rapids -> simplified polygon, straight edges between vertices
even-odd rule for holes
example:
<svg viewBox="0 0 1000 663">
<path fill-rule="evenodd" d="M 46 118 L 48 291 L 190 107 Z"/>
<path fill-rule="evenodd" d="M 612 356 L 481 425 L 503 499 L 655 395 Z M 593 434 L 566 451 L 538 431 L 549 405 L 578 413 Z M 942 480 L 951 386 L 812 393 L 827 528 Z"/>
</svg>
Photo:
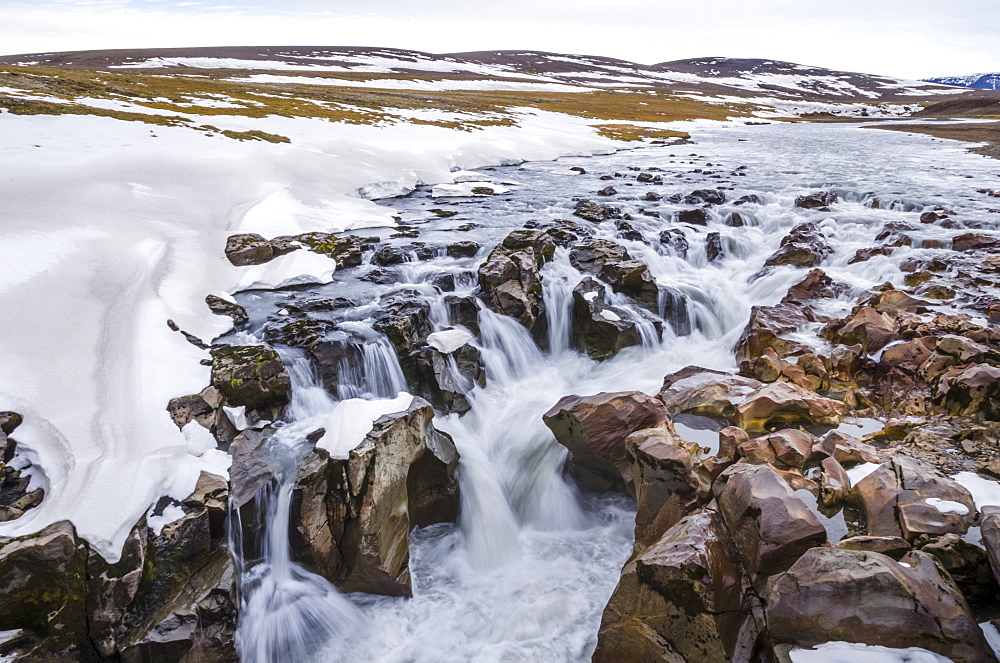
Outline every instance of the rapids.
<svg viewBox="0 0 1000 663">
<path fill-rule="evenodd" d="M 634 506 L 622 497 L 581 494 L 561 470 L 568 452 L 556 443 L 540 418 L 563 395 L 638 389 L 655 395 L 665 374 L 691 364 L 730 371 L 735 366 L 732 349 L 754 305 L 774 305 L 807 270 L 783 266 L 759 275 L 764 262 L 795 224 L 815 220 L 835 249 L 822 268 L 852 289 L 840 299 L 824 301 L 824 313 L 843 314 L 858 293 L 884 282 L 902 284 L 901 262 L 936 250 L 920 247 L 922 240 L 948 240 L 959 231 L 918 223 L 919 212 L 941 206 L 994 231 L 998 225 L 988 197 L 976 190 L 1000 184 L 996 162 L 969 153 L 952 143 L 843 125 L 715 126 L 696 131 L 694 145 L 651 147 L 592 158 L 572 157 L 558 161 L 482 170 L 484 176 L 520 183 L 509 193 L 482 199 L 434 199 L 425 187 L 408 197 L 384 201 L 431 246 L 469 239 L 484 244 L 476 258 L 436 257 L 393 267 L 401 283 L 377 286 L 357 278 L 375 268 L 370 264 L 341 272 L 334 284 L 294 292 L 251 292 L 239 296 L 252 315 L 253 334 L 281 318 L 286 304 L 316 298 L 352 297 L 359 305 L 330 318 L 365 331 L 363 366 L 351 367 L 334 397 L 323 391 L 303 357 L 282 350 L 293 375 L 294 403 L 276 439 L 283 452 L 281 481 L 263 499 L 269 514 L 263 560 L 242 560 L 243 607 L 239 643 L 243 661 L 414 662 L 588 661 L 594 648 L 601 614 L 632 547 Z M 561 247 L 542 271 L 550 334 L 543 350 L 518 323 L 480 306 L 481 333 L 474 342 L 482 353 L 488 377 L 486 387 L 469 387 L 470 413 L 436 417 L 434 426 L 452 435 L 460 454 L 461 515 L 458 523 L 414 531 L 411 536 L 412 599 L 338 594 L 327 582 L 290 561 L 287 537 L 289 492 L 305 434 L 343 398 L 391 398 L 407 387 L 389 344 L 364 325 L 384 295 L 405 286 L 430 299 L 435 331 L 453 327 L 443 296 L 475 293 L 475 268 L 507 233 L 531 223 L 572 217 L 573 200 L 583 197 L 622 208 L 645 241 L 622 239 L 611 220 L 594 227 L 598 236 L 616 240 L 648 265 L 661 290 L 662 339 L 628 299 L 608 290 L 608 302 L 641 319 L 643 344 L 598 363 L 570 349 L 572 289 L 582 277 Z M 672 213 L 692 206 L 642 200 L 649 190 L 667 196 L 709 188 L 724 189 L 728 202 L 711 208 L 708 227 L 677 224 Z M 915 244 L 861 263 L 847 264 L 858 249 L 873 247 L 875 234 L 890 220 L 913 224 Z M 795 209 L 794 197 L 819 190 L 836 191 L 841 199 L 828 211 Z M 686 257 L 659 243 L 660 231 L 679 227 L 690 245 Z M 706 232 L 721 233 L 723 258 L 710 263 L 705 252 Z M 455 293 L 442 293 L 429 283 L 441 271 L 455 274 Z M 711 432 L 689 421 L 677 427 L 708 447 Z M 661 184 L 635 183 L 639 168 L 663 179 Z M 610 184 L 619 195 L 602 199 L 594 192 Z M 574 165 L 586 169 L 586 174 L 562 175 Z M 747 225 L 727 226 L 735 212 Z M 405 245 L 413 239 L 395 238 L 390 243 Z"/>
</svg>

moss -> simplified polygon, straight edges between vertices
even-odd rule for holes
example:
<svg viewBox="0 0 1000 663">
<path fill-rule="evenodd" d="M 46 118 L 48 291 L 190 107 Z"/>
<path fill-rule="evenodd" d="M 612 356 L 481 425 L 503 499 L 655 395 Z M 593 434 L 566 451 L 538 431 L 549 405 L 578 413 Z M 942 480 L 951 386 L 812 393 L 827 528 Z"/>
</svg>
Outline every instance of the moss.
<svg viewBox="0 0 1000 663">
<path fill-rule="evenodd" d="M 247 140 L 259 140 L 274 143 L 291 143 L 290 139 L 284 136 L 272 134 L 257 130 L 253 130 L 240 132 L 228 130 L 224 130 L 220 133 L 226 137 L 242 141 Z"/>
<path fill-rule="evenodd" d="M 593 125 L 600 135 L 615 140 L 629 142 L 650 139 L 664 140 L 677 138 L 690 139 L 690 133 L 625 124 L 602 124 Z"/>
</svg>

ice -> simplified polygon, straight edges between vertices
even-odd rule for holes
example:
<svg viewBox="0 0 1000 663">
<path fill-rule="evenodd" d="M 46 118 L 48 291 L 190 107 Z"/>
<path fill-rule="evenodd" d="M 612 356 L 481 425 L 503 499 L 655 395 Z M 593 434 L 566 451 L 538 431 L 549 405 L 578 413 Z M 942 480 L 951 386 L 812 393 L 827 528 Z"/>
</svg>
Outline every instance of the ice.
<svg viewBox="0 0 1000 663">
<path fill-rule="evenodd" d="M 792 663 L 857 663 L 862 660 L 866 663 L 952 663 L 950 659 L 929 651 L 916 647 L 897 649 L 858 643 L 828 642 L 817 646 L 813 649 L 792 648 L 789 653 Z"/>
<path fill-rule="evenodd" d="M 382 416 L 407 410 L 414 399 L 409 393 L 401 392 L 395 399 L 381 400 L 350 399 L 339 402 L 329 415 L 324 426 L 326 432 L 317 444 L 317 446 L 328 451 L 333 458 L 347 458 L 350 452 L 363 442 L 366 436 L 372 429 L 373 423 Z"/>
<path fill-rule="evenodd" d="M 453 329 L 431 333 L 427 338 L 427 341 L 430 346 L 445 354 L 450 354 L 470 342 L 474 337 L 469 332 L 459 329 Z"/>
</svg>

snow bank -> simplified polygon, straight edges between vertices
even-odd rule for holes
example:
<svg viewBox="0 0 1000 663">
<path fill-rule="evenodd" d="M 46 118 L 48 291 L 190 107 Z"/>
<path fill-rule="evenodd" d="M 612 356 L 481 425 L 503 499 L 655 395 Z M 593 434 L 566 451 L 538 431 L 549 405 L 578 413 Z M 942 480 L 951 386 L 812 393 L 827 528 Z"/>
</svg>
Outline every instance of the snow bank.
<svg viewBox="0 0 1000 663">
<path fill-rule="evenodd" d="M 358 447 L 372 429 L 374 422 L 384 415 L 406 411 L 414 399 L 409 393 L 401 392 L 395 399 L 383 400 L 348 399 L 337 404 L 328 417 L 324 427 L 326 431 L 316 446 L 329 452 L 331 457 L 347 459 L 351 451 Z"/>
<path fill-rule="evenodd" d="M 793 649 L 788 653 L 793 663 L 858 663 L 862 661 L 866 663 L 952 663 L 950 659 L 929 651 L 915 647 L 904 649 L 898 649 L 854 643 L 838 642 L 829 642 L 817 646 L 813 649 Z"/>
<path fill-rule="evenodd" d="M 166 127 L 93 116 L 22 116 L 0 111 L 0 262 L 0 310 L 5 311 L 0 343 L 5 368 L 0 374 L 0 409 L 22 412 L 26 421 L 16 433 L 22 455 L 33 463 L 32 481 L 47 490 L 43 503 L 19 519 L 0 524 L 0 536 L 24 535 L 66 518 L 109 562 L 117 559 L 129 530 L 161 495 L 183 500 L 193 489 L 201 470 L 226 475 L 229 456 L 179 432 L 164 409 L 171 398 L 198 392 L 209 382 L 209 368 L 200 364 L 208 355 L 167 326 L 167 319 L 207 342 L 228 328 L 229 320 L 209 313 L 204 296 L 245 287 L 253 268 L 234 268 L 223 256 L 227 236 L 237 232 L 259 232 L 268 236 L 315 230 L 336 231 L 391 223 L 392 211 L 350 194 L 375 181 L 452 182 L 452 171 L 506 162 L 552 159 L 567 153 L 604 150 L 616 144 L 595 134 L 584 119 L 522 108 L 519 127 L 495 126 L 471 133 L 424 125 L 350 125 L 309 118 L 213 116 L 213 124 L 228 129 L 265 131 L 290 137 L 291 144 L 238 141 L 177 127 Z M 331 260 L 299 250 L 292 260 Z M 288 272 L 315 273 L 313 266 Z"/>
</svg>

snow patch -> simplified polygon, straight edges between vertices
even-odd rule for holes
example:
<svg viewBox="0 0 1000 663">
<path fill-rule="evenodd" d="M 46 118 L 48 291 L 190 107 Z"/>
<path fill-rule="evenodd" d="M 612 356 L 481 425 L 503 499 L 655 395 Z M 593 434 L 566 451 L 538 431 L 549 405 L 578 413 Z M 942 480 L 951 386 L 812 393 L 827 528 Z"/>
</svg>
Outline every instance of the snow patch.
<svg viewBox="0 0 1000 663">
<path fill-rule="evenodd" d="M 339 402 L 331 412 L 324 426 L 326 432 L 316 445 L 330 453 L 331 457 L 346 459 L 351 451 L 358 447 L 372 429 L 374 422 L 384 415 L 406 411 L 410 406 L 414 398 L 409 393 L 401 392 L 395 399 L 381 400 L 350 399 Z"/>
<path fill-rule="evenodd" d="M 153 515 L 147 516 L 147 525 L 157 537 L 161 534 L 164 527 L 184 517 L 185 513 L 182 507 L 176 504 L 171 504 L 164 508 L 160 515 Z"/>
<path fill-rule="evenodd" d="M 957 482 L 969 491 L 977 508 L 981 510 L 985 506 L 995 505 L 1000 506 L 1000 482 L 986 479 L 975 473 L 971 472 L 962 472 L 951 477 Z"/>
<path fill-rule="evenodd" d="M 864 463 L 847 470 L 846 471 L 853 487 L 866 477 L 878 469 L 882 465 L 874 463 Z"/>
<path fill-rule="evenodd" d="M 952 513 L 956 513 L 959 515 L 967 515 L 969 511 L 968 507 L 962 503 L 932 497 L 925 500 L 927 504 L 933 507 L 943 514 Z"/>
<path fill-rule="evenodd" d="M 444 354 L 449 354 L 456 351 L 473 339 L 473 335 L 465 330 L 457 329 L 452 329 L 433 333 L 427 336 L 427 341 L 429 345 Z"/>
<path fill-rule="evenodd" d="M 792 648 L 789 653 L 792 663 L 857 663 L 862 660 L 866 663 L 952 663 L 949 659 L 932 652 L 916 647 L 897 649 L 858 643 L 828 642 L 817 646 L 813 649 Z"/>
<path fill-rule="evenodd" d="M 336 261 L 325 255 L 303 250 L 296 250 L 291 253 L 280 256 L 264 264 L 239 268 L 244 270 L 236 288 L 236 292 L 257 289 L 275 289 L 306 284 L 323 284 L 331 282 L 336 268 Z"/>
</svg>

